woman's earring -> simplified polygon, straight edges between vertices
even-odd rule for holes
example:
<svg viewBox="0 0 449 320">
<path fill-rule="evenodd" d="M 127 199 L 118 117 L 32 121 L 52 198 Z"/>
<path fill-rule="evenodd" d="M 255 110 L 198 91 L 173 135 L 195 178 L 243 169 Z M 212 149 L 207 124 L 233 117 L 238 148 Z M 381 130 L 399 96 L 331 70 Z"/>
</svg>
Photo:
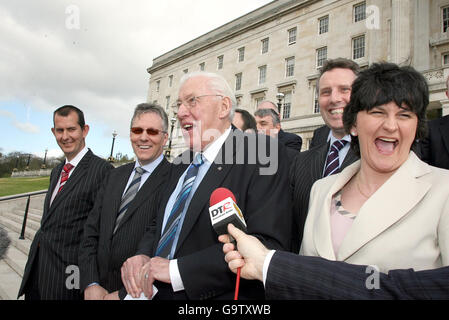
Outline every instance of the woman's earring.
<svg viewBox="0 0 449 320">
<path fill-rule="evenodd" d="M 353 136 L 357 136 L 357 132 L 355 130 L 351 130 L 350 134 Z"/>
</svg>

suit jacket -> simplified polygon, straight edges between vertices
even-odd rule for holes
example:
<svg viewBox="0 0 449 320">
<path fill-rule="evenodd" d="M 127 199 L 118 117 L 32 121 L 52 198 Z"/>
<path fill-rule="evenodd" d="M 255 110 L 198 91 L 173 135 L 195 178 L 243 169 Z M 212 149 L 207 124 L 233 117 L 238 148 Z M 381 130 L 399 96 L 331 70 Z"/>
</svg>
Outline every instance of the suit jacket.
<svg viewBox="0 0 449 320">
<path fill-rule="evenodd" d="M 36 233 L 31 246 L 18 297 L 30 290 L 31 283 L 29 280 L 32 268 L 37 268 L 39 283 L 38 289 L 42 300 L 51 299 L 64 300 L 81 298 L 79 289 L 78 264 L 78 251 L 85 221 L 94 204 L 95 198 L 103 180 L 112 167 L 108 162 L 96 156 L 89 150 L 77 165 L 61 191 L 55 197 L 50 207 L 50 201 L 52 193 L 58 182 L 64 163 L 60 164 L 52 170 L 50 178 L 50 186 L 46 195 L 40 229 Z M 65 285 L 69 282 L 69 288 Z"/>
<path fill-rule="evenodd" d="M 411 151 L 409 157 L 401 166 L 361 207 L 352 225 L 345 236 L 337 254 L 333 251 L 331 236 L 330 211 L 332 195 L 341 189 L 359 170 L 360 162 L 356 162 L 338 174 L 317 181 L 312 188 L 309 213 L 306 222 L 301 250 L 302 255 L 319 256 L 329 260 L 336 260 L 356 264 L 377 265 L 382 272 L 387 272 L 392 269 L 401 269 L 412 268 L 416 270 L 433 269 L 443 266 L 449 265 L 449 171 L 429 166 L 421 160 Z"/>
<path fill-rule="evenodd" d="M 421 159 L 431 165 L 442 168 L 449 169 L 449 115 L 433 120 L 428 123 L 429 130 L 427 138 L 423 139 L 420 145 Z"/>
<path fill-rule="evenodd" d="M 245 134 L 235 129 L 229 136 L 198 187 L 188 207 L 174 256 L 177 262 L 185 290 L 174 294 L 170 285 L 155 283 L 159 291 L 155 298 L 164 299 L 232 299 L 235 285 L 235 275 L 229 271 L 222 249 L 222 244 L 218 242 L 218 237 L 211 224 L 209 210 L 209 199 L 212 192 L 219 187 L 225 187 L 232 191 L 246 220 L 248 233 L 257 236 L 268 248 L 282 248 L 287 251 L 290 245 L 291 203 L 288 180 L 288 161 L 283 157 L 277 157 L 285 147 L 274 139 L 263 135 Z M 180 177 L 189 164 L 178 163 L 180 158 L 192 158 L 186 153 L 176 160 L 170 180 L 172 184 L 163 201 L 157 219 L 156 237 L 147 232 L 141 243 L 138 254 L 154 255 L 161 233 L 163 217 L 166 204 Z M 260 169 L 264 167 L 260 158 L 254 160 L 252 156 L 265 151 L 261 146 L 271 145 L 278 146 L 269 154 L 274 156 L 272 160 L 277 162 L 277 169 L 274 174 L 262 175 Z M 256 281 L 242 280 L 239 298 L 264 298 L 264 292 L 262 284 Z"/>
<path fill-rule="evenodd" d="M 324 125 L 324 126 L 318 128 L 314 130 L 314 133 L 311 141 L 309 145 L 309 149 L 310 149 L 323 144 L 326 144 L 328 140 L 327 140 L 329 135 L 330 129 L 328 126 Z"/>
<path fill-rule="evenodd" d="M 301 151 L 302 143 L 302 138 L 298 135 L 293 133 L 287 132 L 283 131 L 285 130 L 280 129 L 280 130 L 277 137 L 278 137 L 279 141 L 285 145 L 286 147 L 294 150 L 299 152 Z"/>
<path fill-rule="evenodd" d="M 312 299 L 397 299 L 405 300 L 414 299 L 420 300 L 427 299 L 449 299 L 449 266 L 431 270 L 417 271 L 410 269 L 389 270 L 388 274 L 379 273 L 379 280 L 377 288 L 369 289 L 366 285 L 368 278 L 374 274 L 366 265 L 355 265 L 337 261 L 331 261 L 317 257 L 308 257 L 286 252 L 277 251 L 273 256 L 269 266 L 265 286 L 266 298 L 287 300 Z"/>
<path fill-rule="evenodd" d="M 330 144 L 326 143 L 300 153 L 292 164 L 290 170 L 290 181 L 293 194 L 293 204 L 294 208 L 292 228 L 292 233 L 293 237 L 292 242 L 292 251 L 298 254 L 303 235 L 303 231 L 308 211 L 310 192 L 314 183 L 323 177 L 322 176 Z M 340 168 L 343 169 L 354 162 L 358 159 L 357 155 L 350 148 Z"/>
<path fill-rule="evenodd" d="M 94 282 L 98 283 L 109 292 L 113 292 L 122 288 L 121 273 L 121 267 L 127 258 L 133 256 L 144 233 L 149 230 L 155 225 L 155 217 L 158 194 L 164 187 L 168 176 L 170 165 L 168 161 L 164 158 L 141 187 L 126 212 L 114 235 L 113 232 L 122 197 L 129 178 L 135 166 L 135 162 L 121 166 L 111 171 L 97 197 L 94 207 L 90 213 L 85 225 L 83 237 L 80 248 L 80 261 L 81 289 L 85 289 L 90 284 Z"/>
</svg>

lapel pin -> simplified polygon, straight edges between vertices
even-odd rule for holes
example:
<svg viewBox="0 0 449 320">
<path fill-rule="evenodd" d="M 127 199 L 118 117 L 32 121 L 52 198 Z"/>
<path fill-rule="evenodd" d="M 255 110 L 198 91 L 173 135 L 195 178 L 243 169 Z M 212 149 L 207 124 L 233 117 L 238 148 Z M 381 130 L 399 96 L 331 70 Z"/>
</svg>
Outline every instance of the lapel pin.
<svg viewBox="0 0 449 320">
<path fill-rule="evenodd" d="M 217 168 L 220 172 L 222 169 L 222 167 L 220 166 Z"/>
</svg>

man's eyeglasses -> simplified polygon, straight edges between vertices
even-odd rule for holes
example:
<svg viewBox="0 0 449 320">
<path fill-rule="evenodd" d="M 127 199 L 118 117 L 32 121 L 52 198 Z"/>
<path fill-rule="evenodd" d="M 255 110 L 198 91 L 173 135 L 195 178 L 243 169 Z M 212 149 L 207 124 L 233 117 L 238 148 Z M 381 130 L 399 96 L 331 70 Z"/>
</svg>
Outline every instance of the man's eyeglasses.
<svg viewBox="0 0 449 320">
<path fill-rule="evenodd" d="M 183 104 L 188 107 L 191 108 L 195 107 L 198 100 L 203 97 L 212 96 L 218 96 L 222 98 L 223 98 L 223 95 L 213 94 L 208 94 L 206 95 L 194 96 L 185 100 L 177 100 L 176 103 L 177 108 L 178 108 Z"/>
<path fill-rule="evenodd" d="M 145 129 L 138 127 L 132 127 L 131 130 L 132 133 L 137 134 L 142 134 L 145 130 L 148 135 L 153 135 L 151 136 L 157 135 L 162 132 L 162 133 L 166 133 L 166 131 L 159 130 L 157 129 L 149 128 Z"/>
</svg>

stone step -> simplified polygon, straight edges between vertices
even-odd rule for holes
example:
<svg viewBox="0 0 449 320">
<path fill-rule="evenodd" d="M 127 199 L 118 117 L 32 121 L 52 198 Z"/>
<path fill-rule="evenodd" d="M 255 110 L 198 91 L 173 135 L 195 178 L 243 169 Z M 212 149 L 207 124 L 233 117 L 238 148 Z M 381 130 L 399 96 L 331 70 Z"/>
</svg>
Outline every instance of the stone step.
<svg viewBox="0 0 449 320">
<path fill-rule="evenodd" d="M 18 292 L 22 279 L 22 277 L 9 266 L 4 260 L 0 260 L 0 299 L 5 300 L 16 300 Z"/>
<path fill-rule="evenodd" d="M 16 248 L 26 255 L 27 256 L 28 256 L 32 241 L 32 240 L 26 238 L 24 239 L 19 239 L 20 235 L 19 233 L 6 229 L 8 233 L 8 236 L 11 242 L 10 247 L 12 246 Z"/>
<path fill-rule="evenodd" d="M 19 234 L 20 235 L 22 227 L 22 223 L 21 222 L 19 223 L 12 220 L 7 217 L 3 216 L 0 216 L 0 225 L 1 225 L 9 231 L 13 231 Z M 25 238 L 32 240 L 35 236 L 36 230 L 30 228 L 26 228 L 25 231 Z"/>
<path fill-rule="evenodd" d="M 40 220 L 43 214 L 43 213 L 42 209 L 35 209 L 29 208 L 28 212 L 28 216 L 32 215 L 39 218 L 39 220 Z M 25 212 L 25 209 L 19 208 L 21 209 L 17 209 L 17 208 L 10 211 L 9 212 L 21 217 L 23 217 Z"/>
<path fill-rule="evenodd" d="M 34 215 L 29 214 L 27 217 L 26 228 L 26 229 L 30 228 L 33 230 L 37 231 L 40 227 L 40 219 L 39 219 Z M 11 220 L 20 224 L 21 226 L 23 223 L 23 217 L 21 216 L 16 215 L 12 213 L 3 213 L 3 217 Z"/>
<path fill-rule="evenodd" d="M 4 261 L 21 277 L 23 277 L 24 271 L 28 256 L 26 255 L 15 247 L 11 245 L 8 249 L 6 256 L 4 257 Z"/>
</svg>

